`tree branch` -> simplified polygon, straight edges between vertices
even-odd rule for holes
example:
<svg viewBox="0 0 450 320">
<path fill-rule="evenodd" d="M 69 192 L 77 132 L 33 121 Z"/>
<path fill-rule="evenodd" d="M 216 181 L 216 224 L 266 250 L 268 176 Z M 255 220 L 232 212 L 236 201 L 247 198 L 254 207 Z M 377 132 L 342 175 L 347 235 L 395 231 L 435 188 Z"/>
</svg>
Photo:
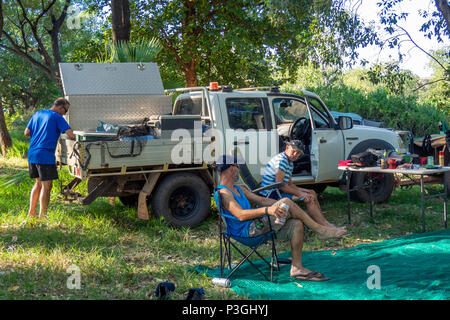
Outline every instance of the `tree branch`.
<svg viewBox="0 0 450 320">
<path fill-rule="evenodd" d="M 0 43 L 0 48 L 2 48 L 18 55 L 26 59 L 36 66 L 40 69 L 52 79 L 51 74 L 51 70 L 28 54 L 22 51 L 20 46 L 17 45 L 14 41 L 9 35 L 9 34 L 4 31 L 3 30 L 3 34 L 11 44 L 13 48 L 7 46 Z"/>
<path fill-rule="evenodd" d="M 170 38 L 165 31 L 163 27 L 161 27 L 160 30 L 167 44 L 167 46 L 174 54 L 177 61 L 187 70 L 188 67 L 186 63 L 180 57 L 178 52 Z"/>
<path fill-rule="evenodd" d="M 421 85 L 412 91 L 417 91 L 423 87 L 434 83 L 442 81 L 446 81 L 448 79 L 444 78 L 443 78 L 429 82 L 425 83 Z"/>
<path fill-rule="evenodd" d="M 446 67 L 432 55 L 423 49 L 414 41 L 410 35 L 405 29 L 400 26 L 397 25 L 397 27 L 404 31 L 405 33 L 413 44 L 419 49 L 431 58 L 448 73 L 449 71 Z"/>
</svg>

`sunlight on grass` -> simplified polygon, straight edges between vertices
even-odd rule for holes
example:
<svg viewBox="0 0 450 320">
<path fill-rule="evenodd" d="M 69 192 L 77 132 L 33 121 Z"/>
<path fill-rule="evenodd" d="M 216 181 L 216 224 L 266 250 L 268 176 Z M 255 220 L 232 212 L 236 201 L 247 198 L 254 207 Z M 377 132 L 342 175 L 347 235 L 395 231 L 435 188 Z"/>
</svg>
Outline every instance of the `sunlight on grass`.
<svg viewBox="0 0 450 320">
<path fill-rule="evenodd" d="M 189 289 L 195 287 L 204 288 L 207 299 L 244 299 L 228 289 L 213 286 L 210 278 L 192 271 L 197 265 L 218 266 L 219 252 L 217 209 L 212 202 L 211 215 L 200 227 L 194 229 L 186 228 L 174 229 L 167 226 L 164 221 L 153 218 L 148 221 L 137 220 L 135 209 L 122 206 L 118 200 L 115 206 L 111 206 L 107 199 L 98 199 L 88 206 L 64 203 L 59 193 L 59 182 L 54 182 L 48 214 L 42 222 L 27 219 L 28 199 L 33 182 L 27 176 L 8 186 L 0 188 L 0 299 L 154 299 L 154 289 L 159 282 L 166 281 L 174 282 L 177 288 L 173 295 L 174 299 L 184 299 Z M 419 232 L 421 228 L 420 199 L 420 190 L 415 187 L 411 189 L 396 189 L 388 203 L 374 205 L 374 217 L 370 218 L 368 204 L 352 203 L 352 225 L 347 226 L 348 232 L 343 239 L 318 240 L 316 233 L 306 231 L 304 251 L 336 250 Z M 328 220 L 337 225 L 347 225 L 347 206 L 345 193 L 335 188 L 328 188 L 320 198 L 321 206 Z M 0 185 L 18 172 L 27 172 L 27 163 L 22 159 L 13 158 L 8 160 L 0 159 Z M 427 231 L 442 229 L 442 204 L 435 200 L 427 202 Z M 72 265 L 79 267 L 81 274 L 81 290 L 71 290 L 67 288 L 67 268 Z M 289 241 L 276 244 L 279 252 L 290 251 Z M 59 177 L 65 184 L 72 179 L 63 167 Z M 270 252 L 270 246 L 266 245 L 262 251 L 267 256 Z M 87 185 L 82 185 L 78 191 L 85 194 Z M 239 257 L 235 254 L 233 260 Z"/>
</svg>

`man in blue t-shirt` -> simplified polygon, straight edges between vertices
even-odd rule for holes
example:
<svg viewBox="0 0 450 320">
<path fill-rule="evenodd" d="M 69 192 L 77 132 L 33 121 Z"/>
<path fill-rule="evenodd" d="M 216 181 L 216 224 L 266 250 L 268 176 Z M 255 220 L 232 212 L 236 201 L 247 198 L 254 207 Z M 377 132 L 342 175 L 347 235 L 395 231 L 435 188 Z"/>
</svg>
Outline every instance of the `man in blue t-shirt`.
<svg viewBox="0 0 450 320">
<path fill-rule="evenodd" d="M 58 98 L 50 109 L 36 112 L 31 118 L 25 130 L 24 134 L 31 138 L 28 154 L 29 177 L 37 179 L 32 189 L 30 197 L 30 207 L 27 215 L 32 217 L 36 217 L 36 206 L 39 199 L 40 205 L 39 221 L 45 216 L 50 198 L 50 194 L 52 187 L 52 180 L 58 179 L 58 175 L 56 165 L 55 152 L 58 140 L 61 133 L 66 133 L 70 139 L 74 140 L 75 136 L 69 125 L 63 117 L 69 109 L 70 104 L 65 98 Z"/>
</svg>

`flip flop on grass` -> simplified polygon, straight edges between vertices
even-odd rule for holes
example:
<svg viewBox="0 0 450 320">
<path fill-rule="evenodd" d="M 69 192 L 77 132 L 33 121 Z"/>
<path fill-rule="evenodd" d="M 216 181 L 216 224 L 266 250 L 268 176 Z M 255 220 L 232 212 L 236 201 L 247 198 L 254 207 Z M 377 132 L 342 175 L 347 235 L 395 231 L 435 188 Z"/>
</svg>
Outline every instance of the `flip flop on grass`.
<svg viewBox="0 0 450 320">
<path fill-rule="evenodd" d="M 301 274 L 293 276 L 296 280 L 305 281 L 325 281 L 330 280 L 330 278 L 326 278 L 324 275 L 319 272 L 313 271 L 309 272 L 311 273 L 305 274 Z"/>
</svg>

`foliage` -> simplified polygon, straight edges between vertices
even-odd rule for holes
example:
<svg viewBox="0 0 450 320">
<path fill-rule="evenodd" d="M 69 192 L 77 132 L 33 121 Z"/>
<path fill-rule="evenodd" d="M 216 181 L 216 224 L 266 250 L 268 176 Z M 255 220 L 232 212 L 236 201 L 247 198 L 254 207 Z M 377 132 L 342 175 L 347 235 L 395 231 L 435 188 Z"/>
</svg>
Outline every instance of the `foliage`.
<svg viewBox="0 0 450 320">
<path fill-rule="evenodd" d="M 436 61 L 432 60 L 430 63 L 431 67 L 434 71 L 432 76 L 428 82 L 424 83 L 419 93 L 420 100 L 424 102 L 428 101 L 433 104 L 437 109 L 445 114 L 450 114 L 450 47 L 447 46 L 440 50 L 432 52 L 433 56 L 437 57 L 440 62 L 444 65 L 445 69 L 440 66 Z"/>
<path fill-rule="evenodd" d="M 356 113 L 366 119 L 383 122 L 385 127 L 404 130 L 411 130 L 415 136 L 423 136 L 430 133 L 438 133 L 438 122 L 445 119 L 448 124 L 450 121 L 450 113 L 438 108 L 432 99 L 428 97 L 421 96 L 412 90 L 418 84 L 412 80 L 407 89 L 402 92 L 395 92 L 388 90 L 383 78 L 379 81 L 370 81 L 373 70 L 356 69 L 341 75 L 337 75 L 333 83 L 327 85 L 325 80 L 327 75 L 314 68 L 306 67 L 299 69 L 299 79 L 304 79 L 293 85 L 287 84 L 281 89 L 302 95 L 301 91 L 305 89 L 317 93 L 326 104 L 330 110 Z M 445 104 L 449 103 L 447 98 Z"/>
<path fill-rule="evenodd" d="M 105 199 L 98 199 L 88 206 L 64 202 L 59 195 L 58 183 L 54 183 L 47 217 L 41 222 L 26 219 L 28 201 L 32 184 L 29 180 L 20 182 L 17 188 L 0 188 L 0 268 L 1 272 L 0 299 L 88 299 L 92 300 L 117 299 L 155 299 L 154 292 L 158 282 L 171 281 L 177 286 L 171 298 L 179 300 L 185 299 L 189 288 L 204 288 L 205 294 L 204 299 L 246 299 L 228 289 L 212 285 L 210 277 L 191 271 L 199 265 L 217 268 L 219 261 L 218 223 L 215 205 L 211 205 L 211 217 L 196 229 L 172 229 L 162 221 L 152 218 L 148 221 L 139 221 L 136 216 L 136 209 L 124 207 L 117 199 L 114 207 Z M 352 224 L 347 226 L 348 233 L 340 240 L 319 240 L 311 230 L 305 232 L 304 251 L 333 250 L 333 255 L 341 249 L 420 232 L 420 188 L 396 189 L 388 203 L 375 205 L 373 218 L 368 213 L 368 204 L 352 203 Z M 320 203 L 330 222 L 340 226 L 347 223 L 346 193 L 335 188 L 328 188 L 321 197 Z M 427 202 L 426 221 L 427 231 L 442 230 L 442 203 L 435 198 Z M 26 170 L 26 162 L 19 163 L 0 160 L 0 185 L 7 177 Z M 81 290 L 67 289 L 68 274 L 66 269 L 73 264 L 79 267 L 81 272 Z M 290 251 L 289 241 L 277 241 L 277 251 L 281 253 Z M 59 172 L 61 181 L 66 184 L 71 178 L 65 169 Z M 261 252 L 264 257 L 270 256 L 270 246 L 263 246 Z M 239 258 L 239 254 L 233 254 L 233 264 Z M 281 272 L 289 272 L 289 266 L 284 266 Z M 304 267 L 311 267 L 306 259 Z"/>
<path fill-rule="evenodd" d="M 336 64 L 342 65 L 345 57 L 356 58 L 356 47 L 375 41 L 375 37 L 370 28 L 366 28 L 358 18 L 349 14 L 342 6 L 342 1 L 293 1 L 267 0 L 211 1 L 199 0 L 186 2 L 181 0 L 157 1 L 138 1 L 132 12 L 133 28 L 139 36 L 157 36 L 164 48 L 158 60 L 163 61 L 166 68 L 177 70 L 185 75 L 186 85 L 196 85 L 214 80 L 239 86 L 266 85 L 272 82 L 272 76 L 277 70 L 293 71 L 301 64 L 310 61 L 321 65 Z"/>
<path fill-rule="evenodd" d="M 430 19 L 421 26 L 420 31 L 424 32 L 428 38 L 436 38 L 438 42 L 443 42 L 442 37 L 446 38 L 450 37 L 449 28 L 447 25 L 443 12 L 434 3 L 434 10 L 422 10 L 419 12 L 422 17 L 428 19 Z M 398 23 L 407 19 L 408 13 L 398 9 L 400 4 L 404 2 L 404 0 L 384 0 L 376 4 L 381 8 L 380 15 L 380 22 L 385 26 L 385 30 L 390 34 L 395 34 L 397 30 L 396 27 Z M 395 46 L 398 44 L 399 40 L 398 36 L 389 39 L 389 46 Z"/>
<path fill-rule="evenodd" d="M 31 63 L 39 69 L 50 79 L 57 85 L 60 86 L 60 77 L 58 68 L 58 64 L 61 60 L 60 43 L 59 38 L 61 29 L 65 28 L 64 20 L 67 16 L 67 11 L 70 4 L 71 0 L 35 1 L 16 0 L 3 3 L 3 13 L 9 18 L 4 21 L 3 39 L 0 43 L 0 51 L 7 51 L 13 53 L 22 57 Z M 65 41 L 70 41 L 70 38 L 64 38 Z"/>
<path fill-rule="evenodd" d="M 8 132 L 9 131 L 13 130 L 13 125 L 14 121 L 18 119 L 20 117 L 20 113 L 9 114 L 8 111 L 5 115 L 5 120 L 7 128 Z"/>
<path fill-rule="evenodd" d="M 17 112 L 22 113 L 36 108 L 41 105 L 50 105 L 60 93 L 56 85 L 39 69 L 23 58 L 5 51 L 0 51 L 1 58 L 0 61 L 0 70 L 1 80 L 0 93 L 3 100 L 3 107 L 8 110 L 11 115 Z"/>
<path fill-rule="evenodd" d="M 398 62 L 388 62 L 386 63 L 381 63 L 375 64 L 362 76 L 362 80 L 366 79 L 375 85 L 381 84 L 385 87 L 387 94 L 404 94 L 407 87 L 412 85 L 411 84 L 415 78 L 411 71 L 407 70 L 400 70 Z"/>
<path fill-rule="evenodd" d="M 158 54 L 162 48 L 157 39 L 153 38 L 149 41 L 143 39 L 133 42 L 120 42 L 116 45 L 111 46 L 112 51 L 111 58 L 111 62 L 149 62 L 153 61 Z"/>
<path fill-rule="evenodd" d="M 385 127 L 403 130 L 410 130 L 416 136 L 424 136 L 425 134 L 438 133 L 438 122 L 443 119 L 450 120 L 449 114 L 445 114 L 437 110 L 431 104 L 420 104 L 415 96 L 389 95 L 384 89 L 380 88 L 367 94 L 345 85 L 338 85 L 340 86 L 307 88 L 317 93 L 331 110 L 356 113 L 367 119 L 383 122 Z"/>
</svg>

